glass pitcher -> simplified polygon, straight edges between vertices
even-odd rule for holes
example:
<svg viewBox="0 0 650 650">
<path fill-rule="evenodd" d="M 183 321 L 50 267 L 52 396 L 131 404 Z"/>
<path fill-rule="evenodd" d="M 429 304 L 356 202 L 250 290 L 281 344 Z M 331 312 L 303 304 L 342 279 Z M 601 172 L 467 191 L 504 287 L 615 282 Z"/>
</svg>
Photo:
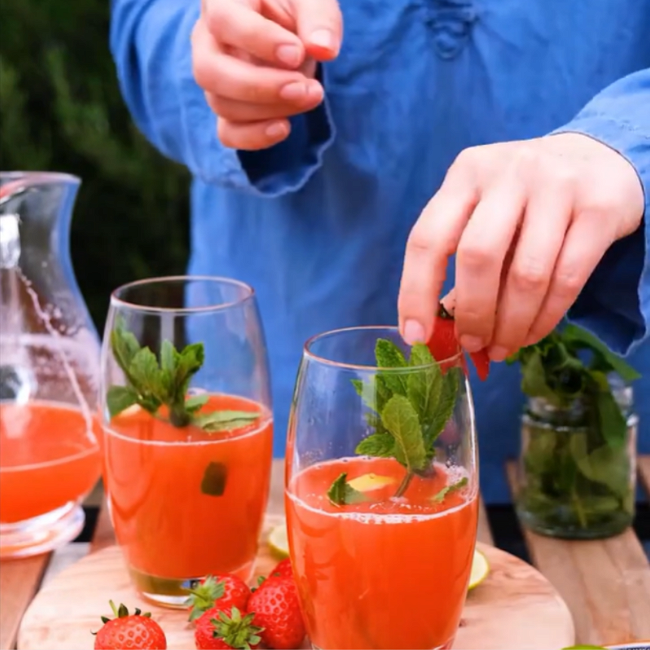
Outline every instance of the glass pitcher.
<svg viewBox="0 0 650 650">
<path fill-rule="evenodd" d="M 51 550 L 77 536 L 85 523 L 81 501 L 97 482 L 101 470 L 97 408 L 99 340 L 74 277 L 69 252 L 69 229 L 74 201 L 80 182 L 76 177 L 58 173 L 17 172 L 0 174 L 0 558 L 24 557 Z"/>
</svg>

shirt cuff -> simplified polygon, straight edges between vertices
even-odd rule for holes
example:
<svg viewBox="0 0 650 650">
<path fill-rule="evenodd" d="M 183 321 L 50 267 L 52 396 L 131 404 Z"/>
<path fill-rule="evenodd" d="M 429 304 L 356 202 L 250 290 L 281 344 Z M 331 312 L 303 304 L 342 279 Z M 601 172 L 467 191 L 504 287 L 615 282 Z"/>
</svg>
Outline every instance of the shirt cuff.
<svg viewBox="0 0 650 650">
<path fill-rule="evenodd" d="M 197 175 L 206 182 L 271 198 L 300 190 L 321 166 L 325 152 L 334 141 L 335 131 L 327 98 L 312 111 L 290 118 L 291 131 L 286 140 L 268 149 L 257 151 L 242 151 L 224 147 L 217 138 L 216 117 L 208 107 L 202 94 L 197 94 L 194 80 L 191 71 L 186 83 L 195 87 L 187 94 L 194 97 L 187 105 L 187 123 L 193 125 L 187 134 L 194 142 L 192 147 L 206 158 L 196 167 Z M 322 67 L 318 72 L 317 77 L 325 87 L 326 71 Z"/>
</svg>

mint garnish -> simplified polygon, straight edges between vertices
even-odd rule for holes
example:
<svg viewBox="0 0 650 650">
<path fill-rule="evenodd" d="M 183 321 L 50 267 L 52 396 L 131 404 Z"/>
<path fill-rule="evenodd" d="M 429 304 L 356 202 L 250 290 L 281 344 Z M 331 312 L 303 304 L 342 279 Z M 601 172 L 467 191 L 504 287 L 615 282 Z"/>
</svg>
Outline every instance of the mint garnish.
<svg viewBox="0 0 650 650">
<path fill-rule="evenodd" d="M 366 496 L 361 492 L 351 487 L 347 484 L 347 473 L 341 473 L 332 484 L 327 493 L 327 495 L 331 503 L 336 506 L 347 505 L 364 502 L 368 500 Z"/>
<path fill-rule="evenodd" d="M 208 395 L 187 396 L 191 378 L 204 364 L 204 347 L 202 343 L 189 344 L 179 352 L 170 341 L 164 340 L 161 346 L 159 361 L 149 347 L 141 347 L 135 336 L 120 324 L 113 329 L 110 336 L 111 346 L 115 360 L 124 373 L 126 380 L 126 386 L 111 386 L 107 393 L 107 405 L 111 418 L 133 405 L 137 404 L 145 410 L 177 427 L 182 427 L 192 424 L 211 434 L 244 426 L 258 419 L 260 414 L 243 411 L 224 410 L 198 413 L 208 400 Z M 158 410 L 164 405 L 168 410 L 168 418 L 162 418 Z"/>
<path fill-rule="evenodd" d="M 352 380 L 353 386 L 370 411 L 365 415 L 372 433 L 359 443 L 355 451 L 359 455 L 396 459 L 406 470 L 406 474 L 395 495 L 400 496 L 405 492 L 414 474 L 425 471 L 431 463 L 435 455 L 434 444 L 453 412 L 459 385 L 457 369 L 452 367 L 444 375 L 425 344 L 417 344 L 413 347 L 407 360 L 400 348 L 389 340 L 378 339 L 375 349 L 378 372 L 368 381 Z M 330 500 L 338 505 L 348 503 L 344 488 L 350 488 L 340 476 L 334 483 L 328 493 Z M 413 368 L 412 372 L 390 372 L 390 369 L 408 369 Z"/>
<path fill-rule="evenodd" d="M 468 477 L 464 477 L 452 484 L 444 487 L 432 498 L 432 501 L 437 504 L 442 503 L 447 496 L 447 495 L 464 487 L 468 485 Z"/>
</svg>

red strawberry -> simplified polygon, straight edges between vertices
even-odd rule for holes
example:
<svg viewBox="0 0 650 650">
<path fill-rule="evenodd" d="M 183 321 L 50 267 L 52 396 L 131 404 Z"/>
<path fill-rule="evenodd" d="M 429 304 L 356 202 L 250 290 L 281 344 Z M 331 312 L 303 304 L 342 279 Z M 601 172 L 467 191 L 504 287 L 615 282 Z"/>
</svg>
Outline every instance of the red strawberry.
<svg viewBox="0 0 650 650">
<path fill-rule="evenodd" d="M 133 614 L 129 614 L 127 609 L 122 603 L 117 610 L 113 602 L 109 601 L 112 610 L 116 618 L 112 619 L 101 617 L 104 625 L 96 634 L 94 650 L 125 650 L 129 649 L 150 650 L 166 650 L 167 644 L 165 635 L 159 624 L 152 620 L 150 612 L 142 614 L 140 610 L 136 608 Z"/>
<path fill-rule="evenodd" d="M 206 611 L 216 606 L 229 612 L 232 607 L 236 607 L 241 611 L 246 611 L 246 606 L 251 592 L 247 585 L 237 576 L 230 574 L 216 576 L 207 576 L 196 586 L 190 590 L 190 595 L 185 603 L 190 609 L 189 621 L 193 621 L 197 619 Z"/>
<path fill-rule="evenodd" d="M 456 337 L 454 317 L 440 304 L 434 323 L 434 330 L 432 336 L 427 345 L 434 359 L 440 362 L 453 358 L 462 351 L 461 347 Z M 478 375 L 481 380 L 485 380 L 489 373 L 490 362 L 486 349 L 473 353 L 469 353 Z M 461 357 L 461 365 L 466 374 L 467 370 L 465 359 Z M 452 364 L 442 364 L 443 371 Z"/>
<path fill-rule="evenodd" d="M 224 611 L 219 607 L 213 607 L 202 614 L 196 623 L 195 634 L 195 644 L 197 649 L 201 650 L 230 648 L 235 649 L 249 649 L 258 648 L 261 640 L 259 635 L 262 629 L 253 625 L 254 614 L 246 614 L 243 618 L 240 611 L 236 606 Z"/>
<path fill-rule="evenodd" d="M 270 572 L 269 576 L 293 578 L 292 566 L 289 557 L 279 562 L 274 569 Z"/>
<path fill-rule="evenodd" d="M 300 609 L 296 585 L 293 579 L 280 577 L 271 577 L 264 581 L 261 587 L 251 595 L 248 605 L 248 611 L 255 614 L 254 624 L 265 629 L 260 635 L 264 644 L 269 647 L 277 650 L 298 648 L 304 639 L 305 633 L 305 628 Z"/>
</svg>

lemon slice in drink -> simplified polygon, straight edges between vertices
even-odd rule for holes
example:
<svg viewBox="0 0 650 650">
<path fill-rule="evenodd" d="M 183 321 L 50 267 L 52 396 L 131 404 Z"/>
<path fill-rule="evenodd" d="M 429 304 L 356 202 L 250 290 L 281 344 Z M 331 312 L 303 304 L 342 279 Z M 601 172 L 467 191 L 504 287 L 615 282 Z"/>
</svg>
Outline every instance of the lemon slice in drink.
<svg viewBox="0 0 650 650">
<path fill-rule="evenodd" d="M 270 532 L 268 542 L 271 551 L 274 556 L 279 559 L 286 559 L 289 555 L 289 550 L 286 524 L 282 524 L 274 527 Z"/>
<path fill-rule="evenodd" d="M 490 569 L 488 561 L 485 555 L 480 550 L 475 550 L 472 565 L 468 590 L 472 590 L 484 581 L 488 574 Z"/>
<path fill-rule="evenodd" d="M 395 478 L 379 475 L 372 473 L 365 474 L 349 481 L 348 485 L 355 490 L 365 493 L 372 491 L 397 482 Z"/>
</svg>

